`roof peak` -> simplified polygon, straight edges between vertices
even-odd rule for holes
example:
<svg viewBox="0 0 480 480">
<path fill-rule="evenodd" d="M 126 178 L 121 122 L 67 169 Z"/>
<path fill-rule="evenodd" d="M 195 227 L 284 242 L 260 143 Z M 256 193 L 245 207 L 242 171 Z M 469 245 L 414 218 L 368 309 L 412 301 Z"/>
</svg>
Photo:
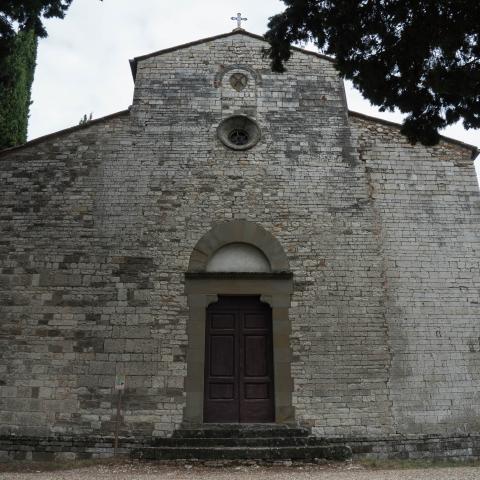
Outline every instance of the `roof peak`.
<svg viewBox="0 0 480 480">
<path fill-rule="evenodd" d="M 145 55 L 135 57 L 130 60 L 130 64 L 134 81 L 136 77 L 137 67 L 138 62 L 146 59 L 180 50 L 188 48 L 208 42 L 213 41 L 231 36 L 240 34 L 268 43 L 266 39 L 262 36 L 237 27 L 230 32 L 204 38 L 198 40 L 168 48 L 159 50 Z M 334 59 L 328 56 L 315 52 L 292 46 L 292 50 L 301 52 L 305 54 L 312 55 L 329 61 L 334 63 Z"/>
</svg>

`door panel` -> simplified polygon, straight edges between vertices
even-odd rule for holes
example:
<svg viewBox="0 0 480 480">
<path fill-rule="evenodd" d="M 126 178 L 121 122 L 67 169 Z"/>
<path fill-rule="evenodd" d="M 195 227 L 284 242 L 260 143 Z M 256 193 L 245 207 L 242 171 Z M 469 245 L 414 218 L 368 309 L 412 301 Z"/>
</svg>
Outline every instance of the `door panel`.
<svg viewBox="0 0 480 480">
<path fill-rule="evenodd" d="M 235 316 L 232 314 L 212 314 L 211 319 L 211 326 L 213 330 L 220 330 L 224 329 L 234 331 L 235 329 Z"/>
<path fill-rule="evenodd" d="M 244 329 L 262 329 L 269 330 L 269 318 L 264 315 L 253 314 L 249 313 L 245 313 L 244 318 Z"/>
<path fill-rule="evenodd" d="M 245 370 L 244 375 L 246 378 L 251 377 L 268 376 L 267 365 L 267 339 L 263 336 L 244 335 L 244 360 Z"/>
<path fill-rule="evenodd" d="M 235 374 L 235 335 L 212 335 L 210 342 L 210 373 L 211 377 L 233 377 Z"/>
<path fill-rule="evenodd" d="M 241 346 L 240 350 L 242 354 L 240 386 L 240 422 L 269 422 L 274 421 L 273 371 L 271 308 L 263 309 L 252 311 L 247 309 L 241 317 Z"/>
<path fill-rule="evenodd" d="M 204 417 L 214 419 L 205 421 L 226 422 L 238 422 L 238 382 L 236 377 L 238 369 L 238 339 L 235 316 L 235 312 L 222 312 L 218 313 L 214 311 L 207 315 L 206 338 L 205 373 L 205 402 Z"/>
<path fill-rule="evenodd" d="M 245 383 L 245 399 L 269 399 L 269 390 L 267 384 L 259 384 Z"/>
<path fill-rule="evenodd" d="M 223 400 L 232 400 L 234 397 L 234 383 L 210 383 L 210 387 L 209 394 L 211 399 L 214 400 L 222 399 Z"/>
<path fill-rule="evenodd" d="M 274 422 L 273 356 L 271 310 L 266 304 L 261 303 L 258 297 L 238 297 L 220 296 L 218 302 L 208 307 L 207 311 L 206 328 L 204 418 L 204 422 L 234 422 Z"/>
</svg>

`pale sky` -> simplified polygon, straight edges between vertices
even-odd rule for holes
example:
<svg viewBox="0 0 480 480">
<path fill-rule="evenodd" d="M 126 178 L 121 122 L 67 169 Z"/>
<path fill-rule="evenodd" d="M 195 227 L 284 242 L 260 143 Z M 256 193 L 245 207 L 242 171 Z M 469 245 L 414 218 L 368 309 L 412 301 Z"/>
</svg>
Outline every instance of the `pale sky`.
<svg viewBox="0 0 480 480">
<path fill-rule="evenodd" d="M 204 1 L 184 0 L 167 1 L 152 0 L 74 0 L 64 20 L 45 20 L 49 38 L 40 40 L 35 77 L 32 94 L 33 100 L 29 125 L 29 140 L 37 137 L 76 125 L 84 114 L 93 113 L 94 119 L 128 108 L 132 101 L 133 91 L 133 81 L 128 60 L 134 57 L 211 36 L 231 31 L 237 24 L 229 19 L 238 12 L 248 19 L 243 28 L 253 33 L 263 35 L 267 29 L 268 18 L 274 14 L 283 11 L 284 3 L 278 0 L 208 0 Z M 399 113 L 381 113 L 347 83 L 347 101 L 350 109 L 356 111 L 398 122 L 403 119 Z M 459 124 L 445 130 L 442 134 L 480 147 L 480 130 L 465 131 Z M 477 172 L 480 179 L 480 159 L 476 159 Z"/>
</svg>

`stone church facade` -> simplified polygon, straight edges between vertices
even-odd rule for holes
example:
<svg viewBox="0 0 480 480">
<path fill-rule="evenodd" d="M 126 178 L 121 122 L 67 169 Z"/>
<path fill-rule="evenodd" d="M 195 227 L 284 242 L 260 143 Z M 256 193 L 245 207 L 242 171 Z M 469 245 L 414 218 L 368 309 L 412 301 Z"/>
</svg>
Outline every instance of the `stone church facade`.
<svg viewBox="0 0 480 480">
<path fill-rule="evenodd" d="M 309 427 L 318 436 L 349 443 L 357 454 L 393 456 L 440 453 L 457 457 L 480 457 L 480 195 L 474 169 L 475 148 L 446 138 L 437 147 L 412 146 L 400 135 L 399 126 L 348 111 L 343 84 L 329 58 L 296 48 L 284 74 L 273 73 L 261 50 L 267 45 L 258 35 L 238 31 L 136 58 L 131 62 L 135 83 L 133 105 L 125 111 L 41 138 L 0 153 L 0 458 L 34 455 L 36 451 L 110 453 L 103 443 L 114 434 L 118 393 L 114 390 L 115 378 L 125 378 L 119 432 L 125 446 L 171 435 L 178 427 L 208 422 L 296 424 Z"/>
</svg>

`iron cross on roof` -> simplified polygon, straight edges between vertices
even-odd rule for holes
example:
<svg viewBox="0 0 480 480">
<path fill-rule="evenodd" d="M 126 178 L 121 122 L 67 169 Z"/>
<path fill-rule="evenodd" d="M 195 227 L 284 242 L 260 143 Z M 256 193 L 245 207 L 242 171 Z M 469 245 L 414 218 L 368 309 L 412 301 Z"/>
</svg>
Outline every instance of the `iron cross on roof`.
<svg viewBox="0 0 480 480">
<path fill-rule="evenodd" d="M 237 21 L 237 28 L 240 29 L 242 28 L 242 21 L 246 21 L 249 19 L 245 18 L 242 18 L 242 14 L 238 12 L 236 17 L 231 17 L 231 20 L 233 20 Z"/>
</svg>

